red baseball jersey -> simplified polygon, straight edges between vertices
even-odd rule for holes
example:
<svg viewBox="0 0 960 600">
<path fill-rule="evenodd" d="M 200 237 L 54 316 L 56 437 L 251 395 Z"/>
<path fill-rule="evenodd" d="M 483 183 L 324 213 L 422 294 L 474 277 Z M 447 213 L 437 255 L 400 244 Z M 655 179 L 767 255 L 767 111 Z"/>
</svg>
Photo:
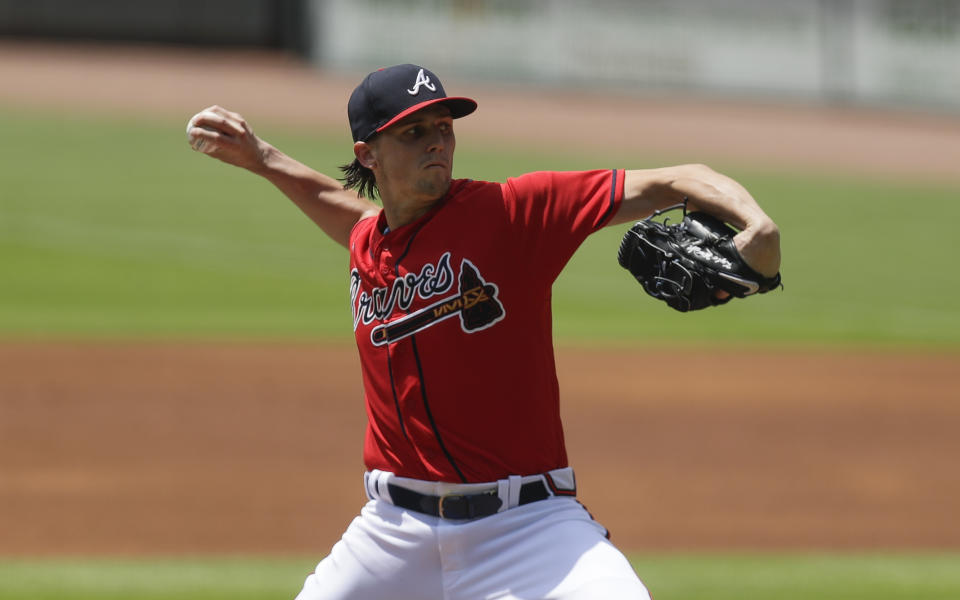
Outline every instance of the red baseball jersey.
<svg viewBox="0 0 960 600">
<path fill-rule="evenodd" d="M 606 224 L 619 207 L 623 192 L 623 170 L 600 171 L 531 173 L 499 183 L 455 179 L 447 195 L 418 220 L 387 233 L 384 214 L 359 221 L 350 235 L 351 280 L 350 291 L 356 340 L 360 355 L 368 423 L 364 451 L 365 466 L 423 480 L 473 483 L 544 472 L 567 466 L 552 341 L 551 286 L 583 239 Z"/>
</svg>

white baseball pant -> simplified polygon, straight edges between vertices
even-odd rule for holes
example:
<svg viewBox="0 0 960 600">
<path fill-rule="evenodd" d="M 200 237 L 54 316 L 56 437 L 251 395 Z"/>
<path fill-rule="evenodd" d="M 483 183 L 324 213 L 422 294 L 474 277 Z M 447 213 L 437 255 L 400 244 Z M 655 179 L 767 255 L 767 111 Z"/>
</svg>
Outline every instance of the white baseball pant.
<svg viewBox="0 0 960 600">
<path fill-rule="evenodd" d="M 520 477 L 489 484 L 499 486 L 505 506 L 491 516 L 468 520 L 448 520 L 393 506 L 384 486 L 369 483 L 411 482 L 377 470 L 367 474 L 367 494 L 372 498 L 312 575 L 308 576 L 297 600 L 590 600 L 651 600 L 647 591 L 624 556 L 606 538 L 606 532 L 573 497 L 551 495 L 547 499 L 516 506 Z M 421 487 L 441 486 L 443 493 L 467 493 L 478 487 L 420 482 Z"/>
</svg>

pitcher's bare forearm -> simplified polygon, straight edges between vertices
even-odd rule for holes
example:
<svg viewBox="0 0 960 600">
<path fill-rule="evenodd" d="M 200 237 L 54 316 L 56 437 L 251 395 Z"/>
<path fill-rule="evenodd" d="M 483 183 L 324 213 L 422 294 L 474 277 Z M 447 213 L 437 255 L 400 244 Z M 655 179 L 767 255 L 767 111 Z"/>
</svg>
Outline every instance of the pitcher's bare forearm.
<svg viewBox="0 0 960 600">
<path fill-rule="evenodd" d="M 346 247 L 352 227 L 361 219 L 376 214 L 380 208 L 372 202 L 350 190 L 344 189 L 340 182 L 305 165 L 267 144 L 264 150 L 262 166 L 250 170 L 268 180 L 292 201 L 316 224 L 335 241 Z"/>
<path fill-rule="evenodd" d="M 186 129 L 191 147 L 198 151 L 261 176 L 268 180 L 289 198 L 329 236 L 342 245 L 347 246 L 350 229 L 361 219 L 376 213 L 379 209 L 375 204 L 346 189 L 336 180 L 319 172 L 288 156 L 254 134 L 253 130 L 242 116 L 218 106 L 211 106 L 191 118 Z"/>
</svg>

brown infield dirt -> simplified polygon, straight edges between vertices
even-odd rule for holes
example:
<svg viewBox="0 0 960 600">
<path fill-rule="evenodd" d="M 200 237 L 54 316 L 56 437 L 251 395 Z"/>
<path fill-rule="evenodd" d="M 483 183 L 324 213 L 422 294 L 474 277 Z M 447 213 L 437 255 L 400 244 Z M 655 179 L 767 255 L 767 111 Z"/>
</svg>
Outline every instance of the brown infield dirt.
<svg viewBox="0 0 960 600">
<path fill-rule="evenodd" d="M 701 350 L 590 349 L 561 346 L 557 355 L 569 452 L 584 502 L 624 550 L 960 548 L 960 402 L 960 357 L 955 353 L 907 353 L 805 349 Z M 363 503 L 360 456 L 364 421 L 359 370 L 353 346 L 321 343 L 0 342 L 0 555 L 239 553 L 326 553 Z M 597 131 L 621 130 L 614 147 L 649 153 L 652 148 L 706 162 L 719 158 L 764 166 L 802 165 L 845 172 L 903 174 L 957 181 L 958 121 L 927 116 L 846 111 L 617 98 L 598 108 L 596 96 L 474 89 L 460 90 L 480 98 L 486 121 L 460 128 L 461 135 L 512 143 L 525 138 L 609 148 L 611 143 L 591 142 Z M 0 43 L 0 104 L 46 110 L 157 116 L 181 126 L 192 113 L 217 101 L 269 122 L 343 128 L 343 101 L 354 80 L 317 73 L 288 58 L 256 53 L 197 53 L 166 49 L 18 44 Z"/>
<path fill-rule="evenodd" d="M 581 499 L 624 549 L 957 547 L 960 543 L 958 458 L 960 451 L 957 358 L 953 356 L 819 352 L 613 351 L 562 348 L 557 352 L 569 453 L 577 473 Z M 364 419 L 354 347 L 315 344 L 137 343 L 4 343 L 0 351 L 0 554 L 86 553 L 326 552 L 363 503 L 360 456 Z"/>
</svg>

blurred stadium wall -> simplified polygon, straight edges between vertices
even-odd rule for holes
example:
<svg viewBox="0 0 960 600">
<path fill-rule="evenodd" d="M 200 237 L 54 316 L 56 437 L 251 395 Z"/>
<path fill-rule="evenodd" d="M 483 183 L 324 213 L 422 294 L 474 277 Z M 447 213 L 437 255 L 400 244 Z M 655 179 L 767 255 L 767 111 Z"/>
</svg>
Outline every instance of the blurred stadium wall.
<svg viewBox="0 0 960 600">
<path fill-rule="evenodd" d="M 27 39 L 95 40 L 134 42 L 151 42 L 211 46 L 252 46 L 281 48 L 306 55 L 309 51 L 310 21 L 305 17 L 308 0 L 0 0 L 0 36 Z"/>
<path fill-rule="evenodd" d="M 213 45 L 255 45 L 282 48 L 302 54 L 324 69 L 364 73 L 375 67 L 408 61 L 425 64 L 449 78 L 456 77 L 586 89 L 597 87 L 649 92 L 664 92 L 885 106 L 904 106 L 960 111 L 960 0 L 165 0 L 0 0 L 0 35 L 140 40 Z"/>
<path fill-rule="evenodd" d="M 960 0 L 633 0 L 315 0 L 312 5 L 317 41 L 312 55 L 320 65 L 361 70 L 402 60 L 429 64 L 438 72 L 570 86 L 593 86 L 803 99 L 890 105 L 913 104 L 960 109 Z"/>
</svg>

